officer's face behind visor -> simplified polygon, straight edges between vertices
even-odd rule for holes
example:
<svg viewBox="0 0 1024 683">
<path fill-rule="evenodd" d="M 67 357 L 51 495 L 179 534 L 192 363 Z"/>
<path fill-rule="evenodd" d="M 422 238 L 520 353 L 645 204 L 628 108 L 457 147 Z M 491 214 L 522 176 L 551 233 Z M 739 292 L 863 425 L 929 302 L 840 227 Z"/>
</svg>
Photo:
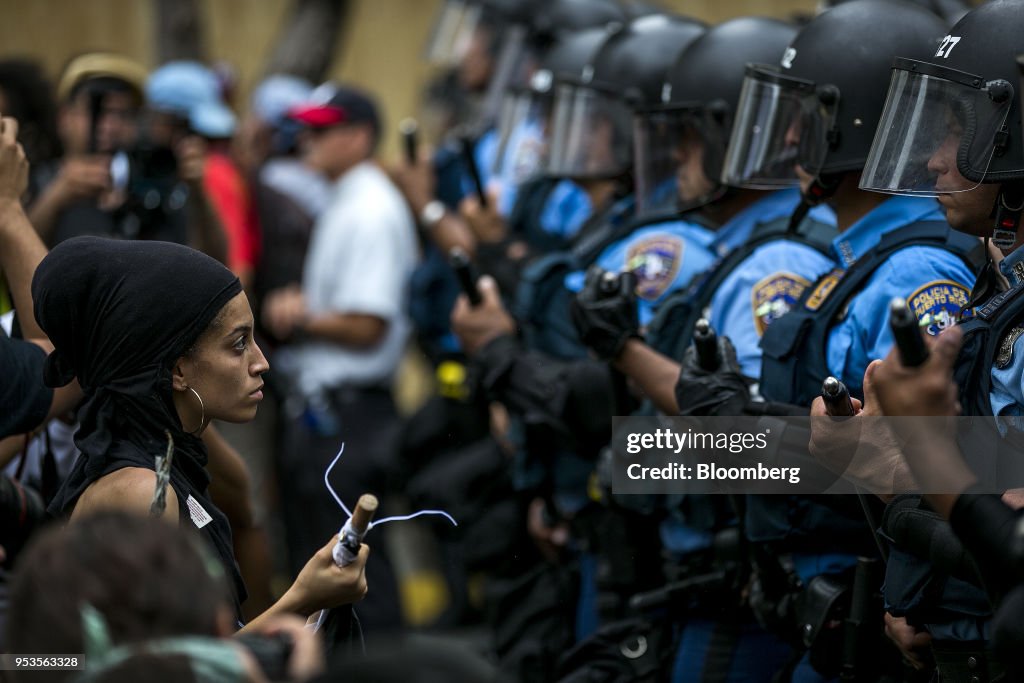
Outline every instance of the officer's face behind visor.
<svg viewBox="0 0 1024 683">
<path fill-rule="evenodd" d="M 663 107 L 636 111 L 634 118 L 635 191 L 637 202 L 637 215 L 643 217 L 657 217 L 696 207 L 711 199 L 718 188 L 717 177 L 709 178 L 706 170 L 710 148 L 715 144 L 708 138 L 713 136 L 714 128 L 700 107 Z M 717 140 L 717 149 L 723 149 L 725 140 Z"/>
<path fill-rule="evenodd" d="M 786 76 L 776 67 L 761 65 L 749 65 L 744 81 L 721 178 L 726 185 L 756 189 L 772 189 L 799 184 L 798 165 L 807 176 L 818 176 L 829 148 L 828 133 L 833 127 L 838 106 L 838 91 L 828 86 L 820 86 L 810 81 Z"/>
<path fill-rule="evenodd" d="M 556 87 L 556 93 L 546 171 L 550 176 L 580 180 L 597 180 L 617 177 L 628 170 L 631 162 L 631 112 L 624 99 L 612 92 L 587 85 L 560 82 Z"/>
<path fill-rule="evenodd" d="M 498 174 L 511 167 L 517 176 L 525 179 L 533 176 L 544 167 L 553 101 L 553 85 L 551 71 L 539 70 L 531 77 L 529 86 L 509 89 L 503 100 L 499 120 L 499 144 L 492 171 Z"/>
<path fill-rule="evenodd" d="M 983 180 L 993 155 L 996 136 L 1004 124 L 1012 101 L 1012 88 L 1007 81 L 987 82 L 981 77 L 914 60 L 896 59 L 887 99 L 860 182 L 861 189 L 897 194 L 928 196 L 972 190 Z"/>
</svg>

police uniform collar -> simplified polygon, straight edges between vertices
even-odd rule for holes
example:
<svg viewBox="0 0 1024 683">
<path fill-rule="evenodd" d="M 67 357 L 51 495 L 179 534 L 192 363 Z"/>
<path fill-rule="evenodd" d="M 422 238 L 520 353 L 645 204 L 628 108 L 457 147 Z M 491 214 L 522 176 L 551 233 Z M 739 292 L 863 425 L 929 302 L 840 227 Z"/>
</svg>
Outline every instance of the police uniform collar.
<svg viewBox="0 0 1024 683">
<path fill-rule="evenodd" d="M 832 243 L 832 251 L 841 265 L 848 267 L 877 245 L 882 236 L 891 231 L 912 223 L 922 221 L 945 220 L 936 201 L 931 198 L 903 196 L 894 196 L 874 208 L 835 238 Z"/>
<path fill-rule="evenodd" d="M 1024 285 L 1024 247 L 1019 247 L 1001 261 L 999 265 L 1000 272 L 1005 276 L 1010 284 L 1015 287 Z"/>
</svg>

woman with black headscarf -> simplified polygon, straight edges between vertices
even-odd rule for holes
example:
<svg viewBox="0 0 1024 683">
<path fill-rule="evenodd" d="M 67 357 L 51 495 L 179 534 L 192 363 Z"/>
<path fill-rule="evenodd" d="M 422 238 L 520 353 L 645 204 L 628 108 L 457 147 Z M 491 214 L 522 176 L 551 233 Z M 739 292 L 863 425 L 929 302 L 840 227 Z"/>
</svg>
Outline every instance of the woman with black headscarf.
<svg viewBox="0 0 1024 683">
<path fill-rule="evenodd" d="M 262 396 L 262 374 L 270 367 L 253 338 L 253 316 L 238 279 L 220 263 L 197 251 L 172 243 L 80 237 L 61 242 L 38 266 L 32 285 L 36 318 L 56 348 L 45 365 L 45 381 L 51 386 L 62 386 L 76 377 L 87 396 L 79 414 L 80 428 L 74 439 L 82 454 L 50 506 L 50 513 L 75 518 L 101 508 L 119 507 L 149 513 L 157 482 L 155 459 L 174 447 L 164 516 L 198 531 L 215 551 L 231 577 L 236 611 L 247 594 L 232 553 L 229 523 L 208 497 L 207 451 L 199 436 L 213 418 L 240 423 L 253 419 Z M 368 550 L 364 545 L 358 561 L 341 569 L 331 559 L 332 540 L 312 558 L 283 597 L 249 626 L 279 612 L 305 613 L 358 600 L 367 592 L 363 570 Z"/>
</svg>

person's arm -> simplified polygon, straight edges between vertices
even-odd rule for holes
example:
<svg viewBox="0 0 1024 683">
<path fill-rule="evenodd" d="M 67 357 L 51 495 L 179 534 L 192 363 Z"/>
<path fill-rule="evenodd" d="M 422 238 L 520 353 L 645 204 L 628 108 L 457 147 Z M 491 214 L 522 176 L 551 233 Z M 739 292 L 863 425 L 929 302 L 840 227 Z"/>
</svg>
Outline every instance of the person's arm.
<svg viewBox="0 0 1024 683">
<path fill-rule="evenodd" d="M 423 220 L 426 207 L 436 200 L 436 176 L 429 152 L 425 152 L 417 162 L 411 165 L 407 160 L 389 170 L 393 181 L 405 197 L 413 213 L 423 224 L 426 236 L 445 254 L 457 246 L 471 256 L 475 254 L 477 241 L 470 226 L 460 214 L 447 208 L 429 224 Z"/>
<path fill-rule="evenodd" d="M 874 385 L 879 404 L 884 414 L 892 417 L 913 416 L 933 418 L 929 420 L 898 419 L 891 421 L 903 444 L 903 453 L 917 483 L 934 509 L 948 519 L 959 494 L 978 481 L 964 460 L 952 433 L 943 429 L 937 418 L 951 418 L 959 414 L 958 389 L 952 378 L 954 365 L 962 342 L 962 330 L 957 326 L 946 330 L 937 338 L 925 338 L 929 348 L 929 358 L 918 368 L 906 368 L 900 361 L 898 349 L 894 347 L 873 373 Z"/>
<path fill-rule="evenodd" d="M 650 399 L 658 410 L 667 415 L 677 415 L 679 410 L 675 395 L 675 387 L 678 380 L 681 368 L 680 364 L 654 350 L 640 339 L 632 338 L 627 341 L 621 352 L 613 361 L 616 368 L 632 380 L 635 386 Z"/>
<path fill-rule="evenodd" d="M 82 155 L 68 157 L 63 160 L 55 177 L 29 207 L 28 216 L 31 223 L 42 238 L 48 240 L 56 227 L 61 213 L 73 203 L 88 200 L 97 201 L 112 189 L 112 180 L 110 171 L 111 159 L 108 155 Z"/>
<path fill-rule="evenodd" d="M 882 361 L 873 361 L 866 369 L 863 380 L 864 402 L 854 398 L 850 399 L 855 416 L 839 420 L 830 418 L 823 397 L 815 398 L 811 408 L 811 426 L 810 453 L 824 466 L 856 485 L 878 496 L 887 503 L 893 496 L 919 490 L 902 451 L 901 445 L 884 416 L 875 391 L 874 376 Z"/>
<path fill-rule="evenodd" d="M 308 617 L 321 609 L 326 609 L 356 602 L 364 598 L 368 590 L 365 574 L 365 567 L 370 551 L 368 545 L 362 544 L 357 558 L 349 565 L 340 568 L 335 562 L 332 553 L 337 540 L 336 535 L 308 561 L 295 581 L 277 602 L 243 627 L 238 633 L 260 632 L 267 622 L 282 614 L 293 614 Z"/>
<path fill-rule="evenodd" d="M 380 344 L 386 336 L 389 326 L 389 321 L 373 315 L 353 313 L 326 312 L 309 317 L 299 328 L 304 333 L 312 337 L 322 338 L 344 346 L 360 349 L 370 349 Z"/>
<path fill-rule="evenodd" d="M 46 338 L 35 319 L 31 293 L 31 280 L 36 268 L 46 253 L 46 249 L 24 212 L 20 200 L 26 190 L 28 181 L 28 164 L 23 150 L 17 141 L 18 123 L 10 117 L 2 117 L 0 121 L 0 270 L 5 274 L 24 336 L 28 338 Z"/>
<path fill-rule="evenodd" d="M 135 467 L 127 467 L 101 477 L 85 489 L 75 506 L 70 518 L 71 522 L 102 510 L 121 510 L 132 514 L 149 516 L 156 485 L 156 472 L 150 469 Z M 179 505 L 177 495 L 169 484 L 166 489 L 166 506 L 161 519 L 177 525 L 179 516 Z"/>
</svg>

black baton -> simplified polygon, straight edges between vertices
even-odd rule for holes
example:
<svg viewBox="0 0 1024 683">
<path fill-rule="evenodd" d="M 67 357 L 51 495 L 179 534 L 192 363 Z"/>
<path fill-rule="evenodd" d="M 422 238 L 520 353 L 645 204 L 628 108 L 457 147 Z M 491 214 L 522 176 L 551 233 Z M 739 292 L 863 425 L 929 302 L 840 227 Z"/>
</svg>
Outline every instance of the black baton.
<svg viewBox="0 0 1024 683">
<path fill-rule="evenodd" d="M 906 301 L 901 298 L 894 298 L 890 305 L 890 324 L 902 364 L 911 368 L 920 366 L 927 360 L 929 353 L 917 319 L 908 306 Z"/>
</svg>

